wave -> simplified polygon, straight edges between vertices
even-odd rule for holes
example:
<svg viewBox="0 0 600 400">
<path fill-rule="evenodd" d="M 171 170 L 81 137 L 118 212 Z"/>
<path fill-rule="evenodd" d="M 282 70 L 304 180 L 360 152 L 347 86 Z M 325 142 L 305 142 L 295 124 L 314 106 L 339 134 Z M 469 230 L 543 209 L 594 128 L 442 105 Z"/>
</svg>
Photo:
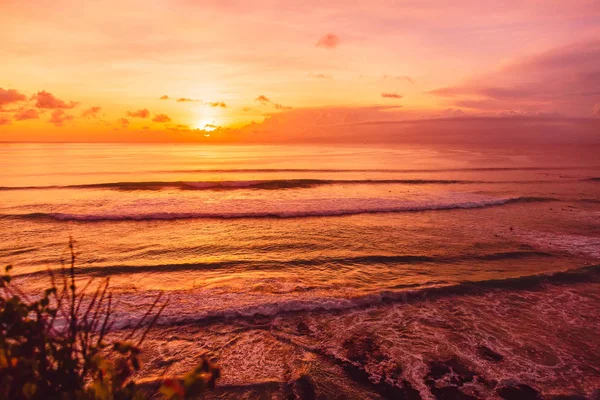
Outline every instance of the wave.
<svg viewBox="0 0 600 400">
<path fill-rule="evenodd" d="M 389 206 L 366 208 L 318 210 L 265 211 L 231 212 L 227 213 L 221 212 L 162 212 L 142 214 L 84 214 L 52 213 L 0 214 L 0 219 L 48 219 L 62 221 L 96 222 L 109 221 L 142 221 L 165 220 L 198 219 L 274 219 L 320 217 L 329 217 L 367 214 L 413 212 L 425 211 L 481 208 L 518 203 L 543 202 L 558 201 L 554 198 L 536 197 L 514 197 L 480 201 L 467 201 L 457 203 Z"/>
<path fill-rule="evenodd" d="M 486 294 L 493 291 L 516 291 L 525 290 L 532 291 L 542 289 L 546 284 L 561 285 L 579 283 L 600 283 L 600 265 L 595 265 L 551 273 L 482 281 L 467 281 L 449 285 L 422 287 L 417 289 L 389 290 L 351 298 L 325 297 L 301 300 L 291 299 L 218 310 L 208 310 L 194 315 L 181 318 L 178 313 L 172 317 L 166 316 L 161 318 L 160 325 L 186 324 L 202 322 L 217 322 L 228 319 L 271 317 L 281 314 L 309 312 L 326 312 L 342 310 L 362 309 L 385 304 L 406 303 L 429 300 L 442 297 Z"/>
<path fill-rule="evenodd" d="M 170 189 L 189 190 L 226 190 L 255 189 L 270 190 L 299 188 L 310 188 L 327 185 L 380 185 L 391 184 L 420 185 L 437 184 L 441 185 L 464 184 L 517 184 L 550 183 L 555 181 L 541 180 L 507 181 L 450 180 L 440 179 L 374 179 L 352 180 L 316 179 L 281 179 L 277 180 L 220 181 L 156 181 L 134 182 L 114 182 L 72 185 L 26 186 L 6 186 L 0 187 L 0 191 L 37 190 L 80 189 L 104 189 L 126 191 L 148 190 L 147 191 Z"/>
<path fill-rule="evenodd" d="M 327 265 L 333 268 L 337 266 L 347 267 L 348 265 L 403 264 L 438 263 L 453 263 L 463 261 L 488 261 L 511 260 L 538 257 L 553 257 L 552 253 L 537 251 L 510 251 L 482 254 L 467 254 L 449 257 L 436 257 L 417 255 L 375 255 L 348 257 L 320 257 L 308 259 L 296 259 L 283 261 L 265 260 L 228 260 L 213 262 L 202 262 L 147 265 L 96 265 L 76 268 L 76 274 L 99 276 L 112 276 L 122 274 L 155 273 L 187 272 L 205 270 L 215 270 L 223 268 L 242 268 L 251 270 L 266 269 L 280 269 L 288 267 L 319 267 Z M 47 269 L 34 272 L 15 274 L 15 276 L 26 277 L 42 276 L 48 274 Z M 53 273 L 60 273 L 61 270 L 55 269 Z"/>
</svg>

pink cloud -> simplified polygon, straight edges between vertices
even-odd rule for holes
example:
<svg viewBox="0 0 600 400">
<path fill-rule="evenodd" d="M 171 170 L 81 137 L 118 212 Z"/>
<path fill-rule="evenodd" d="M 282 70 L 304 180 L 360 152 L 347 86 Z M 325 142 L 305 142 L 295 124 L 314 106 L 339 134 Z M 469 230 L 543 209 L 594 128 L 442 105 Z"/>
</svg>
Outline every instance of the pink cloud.
<svg viewBox="0 0 600 400">
<path fill-rule="evenodd" d="M 62 109 L 56 109 L 56 110 L 52 112 L 50 121 L 49 122 L 54 124 L 54 125 L 58 127 L 63 126 L 65 122 L 74 120 L 74 117 L 65 113 L 66 112 Z"/>
<path fill-rule="evenodd" d="M 414 82 L 412 78 L 406 75 L 400 76 L 396 76 L 384 75 L 383 78 L 385 80 L 391 80 L 404 81 L 414 84 Z"/>
<path fill-rule="evenodd" d="M 600 139 L 597 134 L 600 130 L 600 118 L 567 118 L 551 114 L 533 114 L 513 113 L 505 115 L 483 116 L 475 116 L 463 113 L 460 109 L 452 109 L 427 115 L 394 107 L 379 106 L 377 107 L 338 107 L 302 108 L 271 114 L 261 123 L 250 124 L 238 129 L 224 132 L 231 132 L 248 141 L 258 143 L 414 143 L 484 143 L 488 144 L 511 143 L 593 143 L 600 144 Z"/>
<path fill-rule="evenodd" d="M 101 107 L 95 106 L 93 107 L 91 107 L 83 111 L 82 116 L 86 118 L 96 118 L 97 114 L 101 111 Z"/>
<path fill-rule="evenodd" d="M 596 116 L 600 116 L 600 102 L 599 104 L 595 104 L 594 109 L 593 108 L 594 113 Z"/>
<path fill-rule="evenodd" d="M 36 95 L 32 96 L 32 99 L 37 101 L 35 105 L 37 108 L 48 109 L 71 109 L 77 106 L 79 103 L 71 101 L 70 102 L 66 102 L 63 100 L 57 98 L 52 94 L 46 91 L 39 91 Z"/>
<path fill-rule="evenodd" d="M 163 123 L 170 122 L 171 120 L 171 118 L 165 114 L 159 114 L 155 116 L 152 121 L 154 122 Z"/>
<path fill-rule="evenodd" d="M 37 110 L 33 109 L 21 109 L 15 116 L 15 120 L 20 121 L 34 119 L 39 119 L 39 114 Z"/>
<path fill-rule="evenodd" d="M 134 112 L 129 111 L 126 113 L 128 117 L 129 116 L 135 118 L 147 118 L 151 115 L 150 114 L 149 110 L 145 109 L 141 109 Z"/>
<path fill-rule="evenodd" d="M 589 116 L 589 109 L 600 100 L 600 40 L 596 40 L 559 47 L 543 53 L 520 59 L 496 71 L 488 73 L 459 85 L 436 89 L 427 93 L 446 98 L 455 106 L 466 107 L 483 111 L 492 111 L 497 112 L 514 110 L 523 113 L 546 113 L 559 112 L 563 114 L 577 116 Z"/>
<path fill-rule="evenodd" d="M 330 33 L 320 38 L 316 45 L 317 47 L 321 47 L 325 48 L 330 49 L 336 48 L 339 44 L 340 41 L 339 37 L 333 34 Z"/>
<path fill-rule="evenodd" d="M 1 107 L 8 104 L 26 100 L 26 96 L 25 95 L 18 92 L 17 90 L 13 89 L 6 89 L 0 88 L 0 107 Z"/>
<path fill-rule="evenodd" d="M 449 109 L 444 110 L 441 115 L 442 119 L 443 118 L 462 117 L 465 116 L 465 112 L 460 109 L 449 108 Z"/>
<path fill-rule="evenodd" d="M 227 107 L 226 103 L 222 102 L 207 102 L 208 105 L 212 107 L 218 107 L 225 108 Z"/>
<path fill-rule="evenodd" d="M 260 95 L 254 100 L 263 104 L 270 103 L 271 101 L 269 98 L 264 95 Z"/>
<path fill-rule="evenodd" d="M 381 93 L 381 97 L 386 98 L 390 98 L 399 99 L 403 98 L 403 95 L 396 93 Z"/>
</svg>

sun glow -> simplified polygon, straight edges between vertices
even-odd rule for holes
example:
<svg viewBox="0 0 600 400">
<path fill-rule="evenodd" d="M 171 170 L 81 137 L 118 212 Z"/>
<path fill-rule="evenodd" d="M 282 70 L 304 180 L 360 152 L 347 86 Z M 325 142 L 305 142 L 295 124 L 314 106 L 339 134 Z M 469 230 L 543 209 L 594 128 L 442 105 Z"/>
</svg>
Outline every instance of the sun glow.
<svg viewBox="0 0 600 400">
<path fill-rule="evenodd" d="M 218 125 L 215 120 L 205 119 L 203 119 L 196 124 L 196 128 L 201 130 L 208 131 L 210 132 L 215 130 L 218 126 Z"/>
</svg>

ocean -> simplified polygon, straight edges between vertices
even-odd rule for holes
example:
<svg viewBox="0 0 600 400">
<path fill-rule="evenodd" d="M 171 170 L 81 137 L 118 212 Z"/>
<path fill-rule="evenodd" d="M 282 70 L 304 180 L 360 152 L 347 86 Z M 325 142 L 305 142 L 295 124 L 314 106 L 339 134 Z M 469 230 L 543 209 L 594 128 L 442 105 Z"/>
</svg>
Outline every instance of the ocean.
<svg viewBox="0 0 600 400">
<path fill-rule="evenodd" d="M 216 395 L 222 398 L 445 398 L 495 398 L 509 390 L 534 390 L 549 398 L 563 394 L 593 396 L 600 388 L 600 149 L 576 146 L 499 147 L 365 146 L 206 146 L 163 144 L 0 144 L 0 264 L 13 264 L 16 281 L 32 294 L 48 285 L 47 268 L 58 270 L 67 257 L 69 237 L 75 241 L 78 280 L 110 278 L 114 299 L 116 333 L 136 324 L 158 293 L 164 292 L 170 303 L 146 341 L 141 381 L 186 371 L 206 353 L 224 369 Z"/>
</svg>

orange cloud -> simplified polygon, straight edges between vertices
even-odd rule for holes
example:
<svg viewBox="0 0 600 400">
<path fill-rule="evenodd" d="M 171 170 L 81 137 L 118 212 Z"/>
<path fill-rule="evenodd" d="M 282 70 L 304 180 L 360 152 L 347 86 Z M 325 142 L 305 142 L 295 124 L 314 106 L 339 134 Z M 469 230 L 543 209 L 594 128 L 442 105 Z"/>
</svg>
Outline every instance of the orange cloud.
<svg viewBox="0 0 600 400">
<path fill-rule="evenodd" d="M 212 107 L 218 107 L 225 108 L 227 107 L 226 103 L 222 102 L 209 102 L 205 103 Z"/>
<path fill-rule="evenodd" d="M 118 121 L 121 125 L 125 127 L 126 126 L 130 124 L 128 123 L 130 123 L 128 119 L 124 118 L 120 118 Z"/>
<path fill-rule="evenodd" d="M 179 98 L 178 97 L 177 102 L 194 102 L 197 101 L 189 98 L 188 98 Z"/>
<path fill-rule="evenodd" d="M 166 131 L 177 132 L 187 132 L 191 131 L 189 125 L 181 124 L 175 124 L 177 125 L 167 127 L 166 130 Z"/>
<path fill-rule="evenodd" d="M 283 110 L 289 110 L 293 108 L 290 106 L 285 106 L 278 103 L 275 103 L 274 106 L 276 109 Z"/>
<path fill-rule="evenodd" d="M 161 100 L 168 100 L 169 98 L 169 96 L 168 95 L 164 95 L 159 98 Z"/>
<path fill-rule="evenodd" d="M 26 96 L 25 95 L 18 92 L 17 90 L 13 89 L 7 89 L 0 88 L 0 107 L 12 103 L 26 100 Z"/>
<path fill-rule="evenodd" d="M 381 94 L 381 97 L 386 98 L 390 98 L 399 99 L 403 98 L 403 95 L 396 93 L 385 93 L 385 92 Z"/>
<path fill-rule="evenodd" d="M 272 101 L 264 95 L 260 95 L 254 100 L 264 104 L 269 103 Z"/>
<path fill-rule="evenodd" d="M 83 111 L 82 116 L 86 118 L 96 118 L 98 112 L 99 113 L 101 111 L 101 107 L 95 106 L 96 107 L 91 107 Z"/>
<path fill-rule="evenodd" d="M 309 73 L 309 77 L 312 77 L 318 79 L 332 79 L 332 77 L 331 75 L 327 75 L 320 73 L 317 74 Z"/>
<path fill-rule="evenodd" d="M 12 122 L 10 118 L 5 116 L 0 116 L 0 125 L 7 125 L 11 123 Z"/>
<path fill-rule="evenodd" d="M 46 91 L 41 91 L 32 97 L 33 100 L 37 100 L 35 105 L 37 108 L 48 109 L 71 109 L 77 106 L 79 103 L 71 101 L 67 102 L 57 98 L 52 94 Z"/>
<path fill-rule="evenodd" d="M 54 124 L 54 125 L 58 127 L 63 126 L 65 122 L 74 120 L 74 117 L 65 113 L 66 112 L 62 109 L 56 109 L 56 110 L 52 112 L 50 121 L 49 122 Z"/>
<path fill-rule="evenodd" d="M 34 119 L 39 119 L 39 114 L 37 110 L 33 109 L 21 109 L 15 116 L 15 120 L 20 121 Z"/>
<path fill-rule="evenodd" d="M 139 110 L 134 112 L 128 111 L 127 114 L 128 116 L 136 118 L 147 118 L 151 115 L 150 114 L 149 110 L 145 109 L 141 109 Z"/>
<path fill-rule="evenodd" d="M 171 118 L 165 114 L 159 114 L 155 116 L 152 121 L 154 122 L 163 123 L 170 122 L 171 120 Z"/>
<path fill-rule="evenodd" d="M 332 49 L 337 47 L 338 46 L 340 41 L 339 37 L 333 34 L 330 33 L 320 38 L 316 45 L 318 47 L 323 47 L 328 49 Z"/>
</svg>

